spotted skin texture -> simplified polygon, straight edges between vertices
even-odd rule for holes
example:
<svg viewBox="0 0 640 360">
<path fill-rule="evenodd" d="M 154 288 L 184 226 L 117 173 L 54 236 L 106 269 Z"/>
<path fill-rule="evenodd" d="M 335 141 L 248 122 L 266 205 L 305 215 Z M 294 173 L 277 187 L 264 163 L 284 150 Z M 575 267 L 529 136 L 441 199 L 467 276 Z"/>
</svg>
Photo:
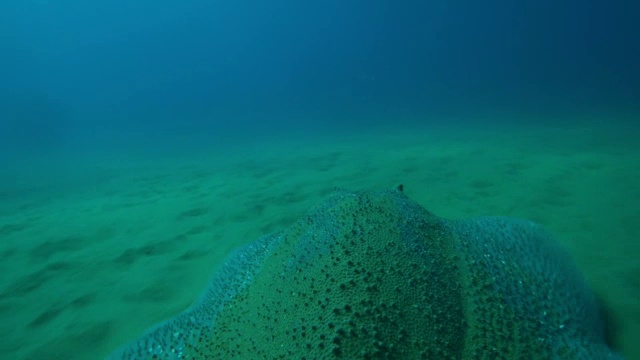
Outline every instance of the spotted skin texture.
<svg viewBox="0 0 640 360">
<path fill-rule="evenodd" d="M 396 190 L 373 193 L 338 191 L 283 232 L 265 237 L 230 256 L 223 268 L 217 272 L 200 300 L 184 313 L 153 328 L 146 335 L 114 352 L 108 359 L 618 359 L 605 343 L 604 328 L 595 298 L 567 256 L 538 225 L 526 221 L 499 217 L 452 221 L 435 216 Z"/>
</svg>

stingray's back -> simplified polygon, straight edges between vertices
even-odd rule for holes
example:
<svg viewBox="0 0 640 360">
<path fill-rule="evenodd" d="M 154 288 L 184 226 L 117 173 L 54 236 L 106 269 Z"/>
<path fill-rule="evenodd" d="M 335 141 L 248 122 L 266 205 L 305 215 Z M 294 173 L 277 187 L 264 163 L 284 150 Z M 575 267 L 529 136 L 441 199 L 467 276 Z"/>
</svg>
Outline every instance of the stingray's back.
<svg viewBox="0 0 640 360">
<path fill-rule="evenodd" d="M 265 237 L 233 255 L 215 276 L 199 302 L 186 312 L 154 328 L 141 338 L 113 353 L 111 359 L 478 359 L 619 359 L 605 344 L 603 326 L 595 299 L 566 254 L 534 223 L 507 218 L 482 218 L 463 221 L 452 221 L 436 217 L 399 192 L 357 193 L 338 191 L 282 233 Z"/>
</svg>

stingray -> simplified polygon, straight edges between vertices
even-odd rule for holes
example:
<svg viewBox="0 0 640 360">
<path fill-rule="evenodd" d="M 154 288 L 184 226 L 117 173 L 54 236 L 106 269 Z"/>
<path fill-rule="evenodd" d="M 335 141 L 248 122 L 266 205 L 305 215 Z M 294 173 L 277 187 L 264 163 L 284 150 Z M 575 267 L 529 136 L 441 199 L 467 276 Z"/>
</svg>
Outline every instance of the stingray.
<svg viewBox="0 0 640 360">
<path fill-rule="evenodd" d="M 596 299 L 569 256 L 541 227 L 533 222 L 505 217 L 483 217 L 464 220 L 449 220 L 436 216 L 408 198 L 400 188 L 386 191 L 357 193 L 339 190 L 284 231 L 264 237 L 232 254 L 215 274 L 201 298 L 186 311 L 156 326 L 137 339 L 112 353 L 110 359 L 622 359 L 605 342 L 605 324 Z"/>
</svg>

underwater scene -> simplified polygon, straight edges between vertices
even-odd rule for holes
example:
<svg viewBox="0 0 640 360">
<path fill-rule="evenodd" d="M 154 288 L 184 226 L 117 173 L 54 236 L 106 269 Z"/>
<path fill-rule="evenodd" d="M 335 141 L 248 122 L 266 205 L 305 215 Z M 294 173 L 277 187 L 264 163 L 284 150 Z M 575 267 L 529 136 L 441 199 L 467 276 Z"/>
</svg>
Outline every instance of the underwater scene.
<svg viewBox="0 0 640 360">
<path fill-rule="evenodd" d="M 9 360 L 188 359 L 640 359 L 640 23 L 640 2 L 584 0 L 490 1 L 275 0 L 91 1 L 61 0 L 0 2 L 0 358 Z"/>
</svg>

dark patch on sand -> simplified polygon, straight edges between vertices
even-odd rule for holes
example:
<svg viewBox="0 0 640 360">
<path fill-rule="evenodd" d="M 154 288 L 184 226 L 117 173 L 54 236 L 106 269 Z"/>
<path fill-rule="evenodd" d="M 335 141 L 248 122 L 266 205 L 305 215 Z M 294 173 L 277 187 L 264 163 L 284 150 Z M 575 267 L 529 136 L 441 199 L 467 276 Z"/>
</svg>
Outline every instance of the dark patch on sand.
<svg viewBox="0 0 640 360">
<path fill-rule="evenodd" d="M 210 212 L 210 209 L 206 207 L 196 207 L 191 209 L 184 211 L 177 216 L 178 220 L 183 220 L 187 218 L 199 217 L 205 215 Z"/>
<path fill-rule="evenodd" d="M 176 287 L 172 284 L 168 284 L 163 281 L 157 281 L 142 289 L 142 290 L 135 293 L 127 294 L 122 297 L 125 302 L 136 303 L 160 303 L 165 302 L 175 296 Z"/>
<path fill-rule="evenodd" d="M 65 271 L 73 268 L 74 264 L 70 262 L 62 261 L 57 261 L 59 262 L 54 262 L 47 265 L 45 269 L 49 271 Z"/>
<path fill-rule="evenodd" d="M 52 321 L 62 313 L 65 307 L 61 306 L 53 306 L 41 313 L 32 321 L 28 325 L 29 328 L 37 328 L 47 324 Z"/>
<path fill-rule="evenodd" d="M 22 277 L 14 282 L 8 287 L 7 287 L 3 293 L 0 297 L 8 296 L 12 297 L 17 296 L 23 296 L 28 294 L 36 290 L 50 280 L 51 280 L 52 276 L 48 271 L 43 270 L 39 270 Z"/>
<path fill-rule="evenodd" d="M 205 232 L 210 228 L 206 226 L 195 226 L 184 233 L 185 236 L 193 236 L 201 234 Z"/>
<path fill-rule="evenodd" d="M 3 236 L 7 236 L 17 232 L 21 232 L 29 227 L 26 223 L 17 224 L 13 223 L 15 224 L 5 224 L 0 226 L 0 235 Z"/>
<path fill-rule="evenodd" d="M 90 305 L 95 302 L 95 301 L 97 297 L 94 293 L 89 293 L 91 294 L 86 294 L 79 296 L 74 299 L 69 303 L 71 307 L 78 308 L 82 308 Z"/>
<path fill-rule="evenodd" d="M 3 251 L 2 252 L 0 256 L 5 260 L 13 256 L 18 252 L 16 248 L 10 248 Z"/>
<path fill-rule="evenodd" d="M 86 354 L 95 354 L 97 350 L 103 345 L 104 339 L 108 338 L 115 328 L 111 322 L 99 322 L 89 326 L 86 324 L 78 328 L 83 330 L 70 334 L 66 334 L 53 339 L 28 354 L 24 359 L 29 360 L 56 359 L 61 359 L 70 360 L 82 358 L 86 358 Z M 73 331 L 78 329 L 70 329 Z"/>
<path fill-rule="evenodd" d="M 113 260 L 113 263 L 124 266 L 132 265 L 134 263 L 139 259 L 145 257 L 163 255 L 174 251 L 177 245 L 186 239 L 186 235 L 179 235 L 172 238 L 164 240 L 149 243 L 137 248 L 130 248 L 125 250 Z"/>
<path fill-rule="evenodd" d="M 193 249 L 183 252 L 178 258 L 178 260 L 183 261 L 189 261 L 204 257 L 205 256 L 211 251 L 209 250 Z"/>
<path fill-rule="evenodd" d="M 32 258 L 37 261 L 46 261 L 59 253 L 71 252 L 80 249 L 85 242 L 84 238 L 71 236 L 56 240 L 48 240 L 41 244 L 33 248 L 30 252 Z"/>
</svg>

